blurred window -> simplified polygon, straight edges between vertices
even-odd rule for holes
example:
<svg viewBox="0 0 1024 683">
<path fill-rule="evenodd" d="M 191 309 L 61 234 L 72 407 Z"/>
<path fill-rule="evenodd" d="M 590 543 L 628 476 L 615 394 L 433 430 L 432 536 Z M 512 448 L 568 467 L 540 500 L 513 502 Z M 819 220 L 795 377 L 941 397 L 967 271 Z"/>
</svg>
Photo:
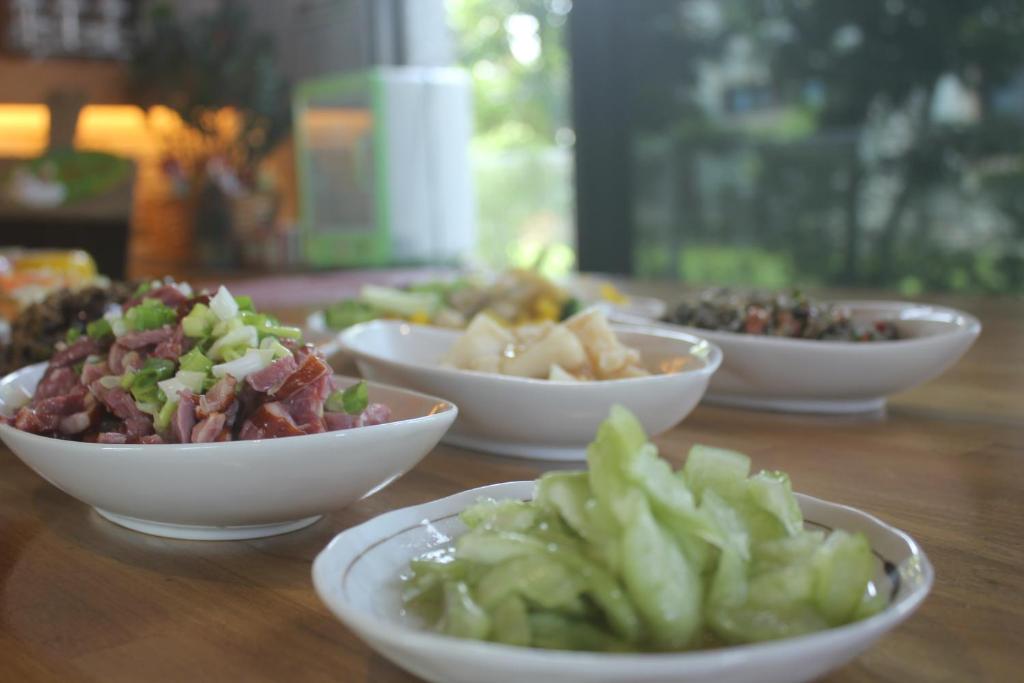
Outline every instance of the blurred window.
<svg viewBox="0 0 1024 683">
<path fill-rule="evenodd" d="M 477 207 L 478 242 L 477 259 L 489 267 L 528 266 L 542 260 L 546 271 L 556 273 L 568 270 L 574 261 L 573 150 L 574 135 L 569 114 L 569 74 L 565 29 L 572 4 L 569 0 L 447 0 L 449 23 L 455 33 L 459 64 L 470 72 L 474 90 L 475 132 L 471 151 Z"/>
<path fill-rule="evenodd" d="M 1024 3 L 1014 0 L 939 2 L 932 0 L 647 0 L 640 2 L 595 0 L 577 3 L 572 15 L 576 117 L 580 171 L 581 260 L 584 268 L 631 270 L 639 276 L 678 278 L 690 282 L 774 286 L 797 284 L 895 288 L 909 295 L 924 291 L 1024 292 Z M 622 101 L 622 136 L 597 135 L 602 112 L 579 106 L 601 90 Z M 591 74 L 588 40 L 599 41 L 616 62 L 601 75 Z M 606 165 L 617 171 L 588 180 L 583 161 L 607 149 Z M 602 225 L 602 219 L 627 215 L 627 225 Z M 603 36 L 590 32 L 595 25 L 615 27 Z M 582 246 L 596 234 L 594 251 Z"/>
</svg>

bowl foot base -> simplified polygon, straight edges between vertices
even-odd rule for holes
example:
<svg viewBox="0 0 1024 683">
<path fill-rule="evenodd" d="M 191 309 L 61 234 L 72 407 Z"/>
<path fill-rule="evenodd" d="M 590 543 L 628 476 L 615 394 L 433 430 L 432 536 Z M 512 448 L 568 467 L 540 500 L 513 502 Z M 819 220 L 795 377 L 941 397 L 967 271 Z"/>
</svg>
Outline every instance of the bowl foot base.
<svg viewBox="0 0 1024 683">
<path fill-rule="evenodd" d="M 701 400 L 709 404 L 777 412 L 831 414 L 848 414 L 877 412 L 885 409 L 886 401 L 885 397 L 866 399 L 792 399 L 768 397 L 741 396 L 716 394 L 710 393 Z"/>
<path fill-rule="evenodd" d="M 586 461 L 586 452 L 585 448 L 549 446 L 513 442 L 468 435 L 450 433 L 443 438 L 443 442 L 447 445 L 499 455 L 526 459 L 556 461 Z"/>
<path fill-rule="evenodd" d="M 258 525 L 236 526 L 217 526 L 183 525 L 145 520 L 112 513 L 95 507 L 98 514 L 109 521 L 137 532 L 174 539 L 219 541 L 252 539 L 282 534 L 302 529 L 321 519 L 320 515 L 284 522 Z"/>
</svg>

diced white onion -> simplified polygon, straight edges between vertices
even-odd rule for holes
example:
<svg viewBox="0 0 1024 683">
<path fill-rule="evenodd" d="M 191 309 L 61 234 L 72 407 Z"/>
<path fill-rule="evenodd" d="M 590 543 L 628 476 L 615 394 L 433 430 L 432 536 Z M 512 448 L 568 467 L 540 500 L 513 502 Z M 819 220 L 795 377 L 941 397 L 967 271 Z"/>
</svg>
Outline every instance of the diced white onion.
<svg viewBox="0 0 1024 683">
<path fill-rule="evenodd" d="M 175 401 L 179 399 L 179 395 L 182 391 L 191 390 L 175 376 L 157 383 L 158 387 L 170 401 Z"/>
<path fill-rule="evenodd" d="M 260 342 L 259 348 L 263 350 L 271 350 L 273 353 L 274 360 L 293 355 L 290 350 L 278 341 L 278 339 L 270 335 L 269 335 Z"/>
<path fill-rule="evenodd" d="M 214 376 L 219 378 L 229 374 L 239 380 L 268 366 L 273 361 L 273 352 L 269 350 L 262 350 L 253 348 L 247 350 L 244 356 L 235 360 L 213 366 L 211 371 Z"/>
<path fill-rule="evenodd" d="M 106 311 L 103 316 L 108 322 L 113 322 L 113 320 L 123 318 L 123 310 L 120 304 L 112 303 L 107 305 Z"/>
<path fill-rule="evenodd" d="M 173 401 L 178 400 L 179 394 L 183 391 L 190 391 L 197 394 L 202 392 L 203 381 L 206 377 L 205 373 L 192 371 L 179 371 L 174 377 L 158 382 L 158 386 L 168 399 Z"/>
<path fill-rule="evenodd" d="M 0 414 L 10 418 L 23 406 L 29 403 L 33 395 L 21 385 L 14 382 L 10 382 L 0 386 Z"/>
<path fill-rule="evenodd" d="M 220 354 L 222 349 L 242 344 L 248 347 L 256 348 L 259 342 L 258 332 L 254 326 L 242 326 L 229 332 L 215 341 L 208 351 L 208 355 L 212 358 L 221 358 Z"/>
<path fill-rule="evenodd" d="M 111 389 L 120 386 L 122 381 L 123 377 L 118 375 L 105 375 L 107 376 L 100 377 L 98 381 L 104 388 Z"/>
<path fill-rule="evenodd" d="M 184 297 L 191 298 L 193 295 L 193 290 L 189 283 L 185 282 L 175 282 L 171 285 L 177 289 Z"/>
<path fill-rule="evenodd" d="M 140 411 L 147 413 L 154 417 L 157 417 L 160 411 L 161 405 L 157 403 L 151 403 L 135 402 Z"/>
<path fill-rule="evenodd" d="M 206 377 L 206 373 L 202 372 L 181 370 L 175 376 L 179 381 L 195 393 L 201 392 L 203 383 Z"/>
<path fill-rule="evenodd" d="M 238 315 L 239 308 L 237 303 L 225 286 L 221 285 L 216 294 L 210 301 L 209 307 L 217 316 L 221 320 L 228 320 Z"/>
</svg>

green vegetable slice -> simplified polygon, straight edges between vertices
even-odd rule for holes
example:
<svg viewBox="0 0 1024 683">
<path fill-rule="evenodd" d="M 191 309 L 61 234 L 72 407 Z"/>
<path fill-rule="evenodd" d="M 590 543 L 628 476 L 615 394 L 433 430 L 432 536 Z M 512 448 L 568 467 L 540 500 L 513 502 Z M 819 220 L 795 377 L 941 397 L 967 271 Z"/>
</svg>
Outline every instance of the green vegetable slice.
<svg viewBox="0 0 1024 683">
<path fill-rule="evenodd" d="M 871 581 L 877 563 L 863 534 L 806 530 L 787 475 L 764 471 L 750 477 L 750 460 L 739 452 L 696 446 L 682 471 L 674 473 L 648 441 L 639 422 L 628 411 L 615 407 L 587 452 L 589 469 L 584 472 L 552 472 L 538 479 L 533 501 L 483 500 L 463 511 L 459 518 L 470 529 L 447 546 L 414 563 L 403 593 L 408 603 L 428 613 L 441 630 L 512 644 L 548 648 L 605 651 L 638 650 L 677 650 L 709 643 L 744 643 L 796 636 L 871 616 L 884 608 L 887 602 Z"/>
<path fill-rule="evenodd" d="M 832 533 L 818 549 L 812 560 L 814 577 L 814 602 L 829 623 L 840 624 L 851 619 L 859 606 L 874 572 L 874 560 L 869 543 L 862 533 L 850 534 L 840 529 Z"/>
<path fill-rule="evenodd" d="M 505 599 L 493 609 L 492 628 L 492 638 L 497 642 L 511 645 L 528 646 L 531 642 L 531 632 L 528 612 L 525 604 L 521 599 L 513 595 Z"/>
<path fill-rule="evenodd" d="M 446 634 L 459 637 L 478 639 L 485 639 L 490 631 L 491 620 L 485 611 L 474 601 L 466 584 L 460 581 L 451 581 L 444 584 L 444 616 L 440 629 Z"/>
<path fill-rule="evenodd" d="M 323 311 L 326 325 L 333 329 L 341 330 L 356 324 L 379 318 L 382 313 L 369 304 L 356 299 L 350 299 L 331 305 Z"/>
</svg>

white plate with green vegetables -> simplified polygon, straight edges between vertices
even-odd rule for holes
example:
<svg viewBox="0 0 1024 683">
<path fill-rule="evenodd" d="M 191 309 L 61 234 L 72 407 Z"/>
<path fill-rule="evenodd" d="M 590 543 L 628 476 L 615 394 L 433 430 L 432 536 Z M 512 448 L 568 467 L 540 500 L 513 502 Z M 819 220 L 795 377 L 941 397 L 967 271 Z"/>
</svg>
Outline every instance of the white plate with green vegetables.
<svg viewBox="0 0 1024 683">
<path fill-rule="evenodd" d="M 338 618 L 386 658 L 428 681 L 514 683 L 526 680 L 556 680 L 563 683 L 632 682 L 782 683 L 812 680 L 851 660 L 912 614 L 930 591 L 934 573 L 922 549 L 908 535 L 861 511 L 791 492 L 785 474 L 764 472 L 750 476 L 747 456 L 706 447 L 695 447 L 682 470 L 673 474 L 627 411 L 615 409 L 589 450 L 589 471 L 549 473 L 535 482 L 512 482 L 471 490 L 434 502 L 385 514 L 337 536 L 313 563 L 313 578 L 318 594 Z"/>
</svg>

